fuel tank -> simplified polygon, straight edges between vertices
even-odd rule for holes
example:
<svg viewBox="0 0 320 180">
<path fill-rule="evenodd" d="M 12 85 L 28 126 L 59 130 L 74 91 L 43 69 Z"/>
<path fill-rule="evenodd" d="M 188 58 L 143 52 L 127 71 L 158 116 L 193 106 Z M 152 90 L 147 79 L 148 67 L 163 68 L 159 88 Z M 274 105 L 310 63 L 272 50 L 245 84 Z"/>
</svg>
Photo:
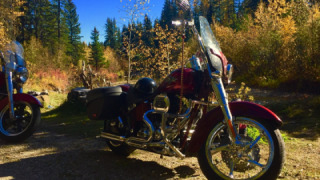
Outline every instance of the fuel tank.
<svg viewBox="0 0 320 180">
<path fill-rule="evenodd" d="M 198 71 L 190 68 L 184 68 L 183 71 L 183 93 L 186 97 L 186 95 L 191 95 L 195 94 L 198 90 L 201 84 L 202 78 L 202 71 Z M 181 85 L 181 69 L 177 69 L 167 76 L 159 86 L 158 88 L 158 92 L 163 93 L 175 93 L 179 94 L 182 86 Z"/>
</svg>

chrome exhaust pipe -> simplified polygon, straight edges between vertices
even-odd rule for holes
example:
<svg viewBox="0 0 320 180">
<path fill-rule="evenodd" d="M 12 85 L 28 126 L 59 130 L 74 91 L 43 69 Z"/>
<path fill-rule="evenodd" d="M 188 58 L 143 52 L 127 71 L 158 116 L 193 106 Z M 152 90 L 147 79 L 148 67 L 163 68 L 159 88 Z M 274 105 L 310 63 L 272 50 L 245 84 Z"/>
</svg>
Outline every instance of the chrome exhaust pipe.
<svg viewBox="0 0 320 180">
<path fill-rule="evenodd" d="M 152 123 L 148 117 L 147 116 L 148 113 L 150 113 L 154 112 L 154 110 L 150 110 L 146 112 L 143 117 L 143 120 L 149 129 L 149 135 L 148 139 L 145 139 L 134 137 L 125 138 L 124 136 L 120 136 L 113 134 L 105 132 L 101 132 L 101 137 L 107 139 L 120 142 L 124 142 L 129 145 L 136 146 L 138 146 L 142 148 L 145 148 L 146 146 L 145 144 L 149 143 L 152 139 L 154 131 L 154 128 Z"/>
<path fill-rule="evenodd" d="M 110 133 L 105 132 L 101 132 L 101 137 L 107 139 L 115 141 L 124 142 L 126 141 L 124 140 L 128 139 L 122 136 L 115 135 Z"/>
</svg>

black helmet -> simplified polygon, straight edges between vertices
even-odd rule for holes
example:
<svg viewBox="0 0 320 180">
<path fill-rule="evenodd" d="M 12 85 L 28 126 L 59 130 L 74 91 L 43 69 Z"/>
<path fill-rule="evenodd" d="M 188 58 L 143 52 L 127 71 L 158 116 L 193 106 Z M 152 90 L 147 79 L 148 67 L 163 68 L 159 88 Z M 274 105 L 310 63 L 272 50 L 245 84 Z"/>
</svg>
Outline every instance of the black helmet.
<svg viewBox="0 0 320 180">
<path fill-rule="evenodd" d="M 146 95 L 150 95 L 154 93 L 157 87 L 156 83 L 153 79 L 149 78 L 140 78 L 136 83 L 134 87 L 138 92 L 143 94 Z"/>
</svg>

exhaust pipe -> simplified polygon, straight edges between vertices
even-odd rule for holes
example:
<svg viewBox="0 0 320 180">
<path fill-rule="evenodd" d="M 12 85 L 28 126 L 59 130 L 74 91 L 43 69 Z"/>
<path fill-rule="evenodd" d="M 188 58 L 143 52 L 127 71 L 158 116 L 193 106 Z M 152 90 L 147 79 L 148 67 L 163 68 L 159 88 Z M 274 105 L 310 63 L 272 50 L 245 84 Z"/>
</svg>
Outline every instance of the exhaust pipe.
<svg viewBox="0 0 320 180">
<path fill-rule="evenodd" d="M 150 110 L 146 112 L 143 117 L 143 120 L 147 126 L 149 130 L 149 135 L 148 139 L 145 139 L 134 137 L 125 138 L 124 136 L 120 136 L 105 132 L 101 132 L 101 137 L 107 139 L 120 142 L 124 142 L 128 144 L 128 145 L 137 146 L 144 148 L 147 146 L 143 145 L 144 144 L 149 143 L 152 139 L 154 131 L 154 128 L 152 123 L 148 117 L 147 116 L 148 113 L 153 113 L 154 111 L 155 110 Z"/>
</svg>

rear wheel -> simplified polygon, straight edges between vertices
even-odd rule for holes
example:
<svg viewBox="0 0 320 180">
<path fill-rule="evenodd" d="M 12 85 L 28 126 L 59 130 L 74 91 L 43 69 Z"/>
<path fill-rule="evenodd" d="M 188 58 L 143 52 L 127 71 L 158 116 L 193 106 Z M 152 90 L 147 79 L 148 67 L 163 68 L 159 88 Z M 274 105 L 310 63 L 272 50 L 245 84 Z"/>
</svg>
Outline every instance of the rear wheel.
<svg viewBox="0 0 320 180">
<path fill-rule="evenodd" d="M 128 156 L 134 151 L 135 151 L 135 148 L 131 147 L 126 144 L 121 142 L 117 142 L 109 140 L 108 139 L 107 143 L 109 147 L 112 151 L 113 152 L 116 154 L 127 157 Z"/>
<path fill-rule="evenodd" d="M 234 122 L 235 129 L 238 135 L 236 144 L 231 143 L 227 130 L 227 126 L 222 123 L 218 124 L 210 133 L 206 141 L 200 150 L 198 156 L 198 160 L 202 171 L 208 179 L 276 179 L 280 173 L 284 163 L 284 143 L 279 130 L 274 128 L 267 124 L 261 121 L 243 117 L 237 117 Z"/>
<path fill-rule="evenodd" d="M 21 101 L 17 101 L 19 102 L 14 102 L 14 109 L 15 119 L 11 119 L 10 116 L 10 111 L 9 106 L 7 106 L 1 111 L 0 116 L 0 138 L 8 142 L 19 142 L 24 140 L 31 136 L 36 129 L 37 127 L 40 123 L 40 110 L 39 106 L 31 104 L 27 102 Z"/>
<path fill-rule="evenodd" d="M 105 126 L 104 131 L 106 132 L 120 136 L 125 136 L 127 131 L 127 124 L 128 124 L 125 118 L 122 119 L 120 116 L 117 118 L 116 118 L 108 120 L 105 121 Z M 126 143 L 117 141 L 107 140 L 107 143 L 110 149 L 116 154 L 127 157 L 128 156 L 134 151 L 135 151 L 135 148 L 128 146 Z"/>
</svg>

